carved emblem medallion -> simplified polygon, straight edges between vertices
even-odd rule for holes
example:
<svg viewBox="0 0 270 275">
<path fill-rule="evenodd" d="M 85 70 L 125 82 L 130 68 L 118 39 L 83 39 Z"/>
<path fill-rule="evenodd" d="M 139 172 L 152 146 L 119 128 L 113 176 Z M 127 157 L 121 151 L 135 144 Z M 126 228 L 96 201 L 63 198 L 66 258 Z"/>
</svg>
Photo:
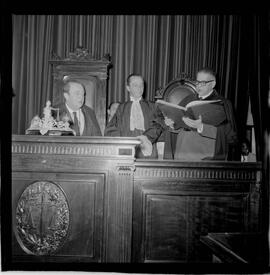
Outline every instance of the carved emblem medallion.
<svg viewBox="0 0 270 275">
<path fill-rule="evenodd" d="M 39 181 L 31 184 L 25 189 L 18 201 L 16 211 L 16 219 L 15 234 L 21 247 L 27 254 L 44 255 L 54 254 L 60 246 L 61 247 L 67 236 L 69 225 L 69 214 L 70 214 L 67 200 L 63 191 L 59 186 L 51 182 L 45 181 Z"/>
</svg>

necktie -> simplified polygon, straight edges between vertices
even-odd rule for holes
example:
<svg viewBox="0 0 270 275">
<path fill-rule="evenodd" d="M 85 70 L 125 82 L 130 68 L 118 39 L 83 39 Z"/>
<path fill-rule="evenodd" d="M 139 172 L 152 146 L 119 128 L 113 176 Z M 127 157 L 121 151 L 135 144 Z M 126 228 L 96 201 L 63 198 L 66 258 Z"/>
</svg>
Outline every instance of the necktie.
<svg viewBox="0 0 270 275">
<path fill-rule="evenodd" d="M 131 98 L 132 103 L 131 107 L 130 120 L 130 130 L 133 131 L 136 129 L 145 131 L 144 126 L 144 118 L 140 103 L 139 100 L 141 99 L 137 99 Z"/>
<path fill-rule="evenodd" d="M 80 136 L 79 124 L 76 112 L 73 112 L 74 117 L 74 121 L 73 128 L 76 133 L 76 136 Z"/>
</svg>

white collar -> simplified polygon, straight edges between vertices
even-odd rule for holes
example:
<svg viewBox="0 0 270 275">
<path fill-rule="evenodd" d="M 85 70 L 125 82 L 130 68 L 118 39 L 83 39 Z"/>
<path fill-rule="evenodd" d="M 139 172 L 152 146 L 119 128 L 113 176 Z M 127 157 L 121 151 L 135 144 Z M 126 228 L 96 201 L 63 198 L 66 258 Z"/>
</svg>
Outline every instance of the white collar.
<svg viewBox="0 0 270 275">
<path fill-rule="evenodd" d="M 131 101 L 135 102 L 133 101 L 139 102 L 142 98 L 143 97 L 137 98 L 135 98 L 130 96 L 130 101 Z"/>
<path fill-rule="evenodd" d="M 214 91 L 215 90 L 211 90 L 208 94 L 203 96 L 199 96 L 199 98 L 204 99 L 211 95 Z"/>
<path fill-rule="evenodd" d="M 76 111 L 72 110 L 65 102 L 65 104 L 69 112 L 73 115 L 74 112 L 78 113 L 76 114 L 80 113 L 81 109 L 81 108 Z"/>
</svg>

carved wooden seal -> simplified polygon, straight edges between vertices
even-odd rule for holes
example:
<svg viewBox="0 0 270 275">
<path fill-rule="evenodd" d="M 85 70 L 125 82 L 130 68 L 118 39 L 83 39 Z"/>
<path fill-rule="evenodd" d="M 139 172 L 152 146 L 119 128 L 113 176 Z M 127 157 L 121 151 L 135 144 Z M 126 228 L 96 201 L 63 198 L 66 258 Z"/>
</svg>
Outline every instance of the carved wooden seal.
<svg viewBox="0 0 270 275">
<path fill-rule="evenodd" d="M 62 189 L 54 183 L 46 181 L 38 181 L 29 185 L 23 192 L 18 201 L 16 211 L 16 224 L 14 229 L 16 237 L 23 250 L 28 254 L 41 255 L 45 255 L 54 254 L 63 244 L 66 238 L 68 232 L 70 216 L 70 213 L 66 197 Z"/>
</svg>

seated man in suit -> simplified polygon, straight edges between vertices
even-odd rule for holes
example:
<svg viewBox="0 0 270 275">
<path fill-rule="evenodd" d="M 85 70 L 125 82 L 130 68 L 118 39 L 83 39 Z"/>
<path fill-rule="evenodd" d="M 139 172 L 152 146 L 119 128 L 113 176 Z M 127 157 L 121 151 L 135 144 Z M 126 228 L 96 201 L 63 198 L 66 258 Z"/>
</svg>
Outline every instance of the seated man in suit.
<svg viewBox="0 0 270 275">
<path fill-rule="evenodd" d="M 130 95 L 130 99 L 127 101 L 119 105 L 115 114 L 111 120 L 108 123 L 105 130 L 105 136 L 132 137 L 136 137 L 142 135 L 143 132 L 150 127 L 150 123 L 153 115 L 155 111 L 155 103 L 143 99 L 142 97 L 144 90 L 144 81 L 142 75 L 132 74 L 128 76 L 126 88 Z M 157 152 L 156 145 L 154 145 L 150 153 L 149 158 L 157 158 Z M 136 157 L 141 158 L 139 157 L 146 158 L 141 152 L 138 146 L 136 153 Z"/>
<path fill-rule="evenodd" d="M 63 95 L 66 102 L 54 107 L 59 108 L 59 115 L 61 120 L 70 122 L 70 127 L 76 132 L 76 136 L 102 136 L 102 135 L 95 113 L 93 109 L 85 105 L 85 88 L 83 84 L 75 80 L 69 80 L 64 84 L 63 89 Z"/>
<path fill-rule="evenodd" d="M 179 105 L 185 106 L 188 103 L 195 100 L 220 100 L 221 104 L 223 104 L 224 110 L 214 115 L 212 124 L 204 123 L 201 117 L 195 120 L 187 117 L 182 117 L 186 127 L 179 129 L 176 138 L 171 139 L 172 135 L 168 129 L 172 128 L 175 137 L 175 132 L 173 128 L 174 121 L 167 118 L 164 118 L 161 112 L 157 112 L 157 117 L 150 126 L 143 134 L 148 140 L 142 139 L 142 148 L 148 148 L 154 142 L 155 142 L 162 132 L 166 132 L 165 139 L 165 158 L 170 158 L 182 160 L 190 160 L 197 161 L 205 159 L 220 160 L 228 160 L 230 146 L 236 145 L 237 141 L 236 125 L 234 119 L 232 106 L 230 101 L 219 95 L 214 89 L 216 82 L 215 74 L 211 68 L 203 68 L 197 72 L 197 77 L 196 86 L 197 96 L 192 94 L 183 99 Z"/>
</svg>

